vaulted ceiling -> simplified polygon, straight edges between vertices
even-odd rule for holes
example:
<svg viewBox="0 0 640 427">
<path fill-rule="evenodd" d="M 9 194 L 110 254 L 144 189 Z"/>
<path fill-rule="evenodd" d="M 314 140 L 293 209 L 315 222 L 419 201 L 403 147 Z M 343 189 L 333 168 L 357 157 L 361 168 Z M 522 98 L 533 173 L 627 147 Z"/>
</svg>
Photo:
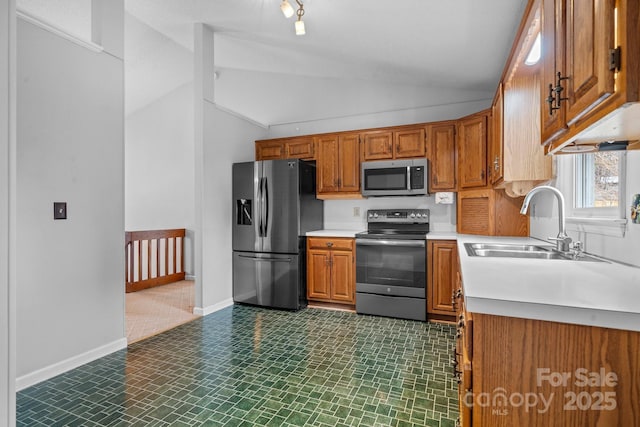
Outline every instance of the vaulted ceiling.
<svg viewBox="0 0 640 427">
<path fill-rule="evenodd" d="M 527 0 L 341 0 L 304 0 L 306 35 L 297 37 L 294 32 L 294 17 L 286 20 L 279 9 L 280 0 L 126 0 L 125 56 L 127 112 L 134 112 L 193 79 L 193 23 L 205 23 L 215 30 L 214 58 L 217 75 L 215 82 L 215 100 L 217 104 L 266 126 L 285 123 L 409 109 L 488 99 L 493 96 Z"/>
</svg>

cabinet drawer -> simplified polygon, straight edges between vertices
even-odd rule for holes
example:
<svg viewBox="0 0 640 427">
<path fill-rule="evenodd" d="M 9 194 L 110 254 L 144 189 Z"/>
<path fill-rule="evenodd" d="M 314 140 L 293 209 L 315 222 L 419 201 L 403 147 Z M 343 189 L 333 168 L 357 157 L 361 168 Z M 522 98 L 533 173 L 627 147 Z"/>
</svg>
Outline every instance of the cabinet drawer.
<svg viewBox="0 0 640 427">
<path fill-rule="evenodd" d="M 336 238 L 314 237 L 309 237 L 307 240 L 307 244 L 309 249 L 323 249 L 340 250 L 353 251 L 354 247 L 354 239 L 350 238 Z"/>
</svg>

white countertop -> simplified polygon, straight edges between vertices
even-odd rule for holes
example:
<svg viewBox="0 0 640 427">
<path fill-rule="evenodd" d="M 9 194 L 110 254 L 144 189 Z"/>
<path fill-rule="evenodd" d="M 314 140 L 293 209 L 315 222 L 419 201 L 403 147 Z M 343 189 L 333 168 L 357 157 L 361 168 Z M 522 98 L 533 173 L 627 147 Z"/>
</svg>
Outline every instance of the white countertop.
<svg viewBox="0 0 640 427">
<path fill-rule="evenodd" d="M 466 308 L 472 312 L 620 329 L 640 331 L 640 268 L 612 262 L 601 262 L 485 257 L 469 256 L 463 244 L 471 242 L 476 243 L 501 242 L 542 244 L 551 245 L 550 243 L 530 238 L 493 237 L 469 235 L 458 235 L 458 245 Z"/>
<path fill-rule="evenodd" d="M 455 232 L 429 231 L 431 232 L 427 233 L 426 239 L 429 240 L 457 240 L 458 236 L 459 235 Z"/>
<path fill-rule="evenodd" d="M 361 232 L 365 230 L 349 230 L 327 229 L 318 230 L 307 232 L 305 236 L 312 237 L 341 237 L 354 238 L 356 234 Z"/>
<path fill-rule="evenodd" d="M 358 230 L 325 229 L 324 229 L 322 230 L 316 230 L 307 232 L 305 236 L 318 237 L 349 237 L 353 238 L 358 233 L 365 231 L 360 229 Z M 457 240 L 458 233 L 452 232 L 444 232 L 439 231 L 435 232 L 428 232 L 426 239 L 429 240 Z"/>
</svg>

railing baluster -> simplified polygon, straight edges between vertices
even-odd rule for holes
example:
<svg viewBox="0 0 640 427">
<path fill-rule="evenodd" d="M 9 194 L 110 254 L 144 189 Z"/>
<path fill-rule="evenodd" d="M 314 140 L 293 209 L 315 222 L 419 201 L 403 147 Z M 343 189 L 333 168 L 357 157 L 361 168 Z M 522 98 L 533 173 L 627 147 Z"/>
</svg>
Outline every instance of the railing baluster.
<svg viewBox="0 0 640 427">
<path fill-rule="evenodd" d="M 140 239 L 138 242 L 138 258 L 136 262 L 138 269 L 137 267 L 138 275 L 138 281 L 142 281 L 143 280 L 142 273 L 142 242 Z"/>
<path fill-rule="evenodd" d="M 151 279 L 151 267 L 152 261 L 151 263 L 152 256 L 151 258 L 152 252 L 152 240 L 148 238 L 147 243 L 147 279 Z"/>
<path fill-rule="evenodd" d="M 177 260 L 176 262 L 177 256 L 177 237 L 174 237 L 173 240 L 173 272 L 174 274 L 178 273 L 177 268 Z"/>
<path fill-rule="evenodd" d="M 154 277 L 161 277 L 160 270 L 160 239 L 155 239 L 156 245 L 156 276 Z"/>
<path fill-rule="evenodd" d="M 165 257 L 164 261 L 165 275 L 169 275 L 169 240 L 168 238 L 164 238 L 164 251 Z"/>
<path fill-rule="evenodd" d="M 180 247 L 180 257 L 181 261 L 180 266 L 181 264 L 181 268 L 180 272 L 183 273 L 185 272 L 184 265 L 184 237 L 180 237 L 180 241 L 181 243 L 179 247 Z"/>
</svg>

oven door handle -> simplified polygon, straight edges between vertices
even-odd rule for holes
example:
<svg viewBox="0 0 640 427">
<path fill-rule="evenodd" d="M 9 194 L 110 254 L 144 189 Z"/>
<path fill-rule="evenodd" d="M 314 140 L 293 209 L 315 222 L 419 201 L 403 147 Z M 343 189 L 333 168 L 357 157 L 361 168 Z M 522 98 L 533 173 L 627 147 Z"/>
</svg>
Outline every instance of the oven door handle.
<svg viewBox="0 0 640 427">
<path fill-rule="evenodd" d="M 417 247 L 426 247 L 426 240 L 411 240 L 371 239 L 356 239 L 356 245 L 369 246 L 394 246 Z"/>
</svg>

